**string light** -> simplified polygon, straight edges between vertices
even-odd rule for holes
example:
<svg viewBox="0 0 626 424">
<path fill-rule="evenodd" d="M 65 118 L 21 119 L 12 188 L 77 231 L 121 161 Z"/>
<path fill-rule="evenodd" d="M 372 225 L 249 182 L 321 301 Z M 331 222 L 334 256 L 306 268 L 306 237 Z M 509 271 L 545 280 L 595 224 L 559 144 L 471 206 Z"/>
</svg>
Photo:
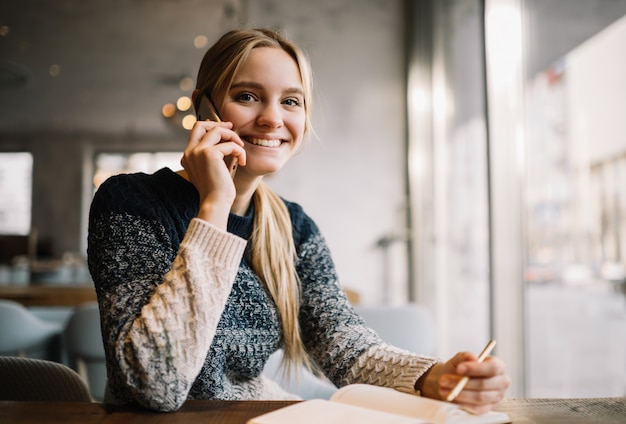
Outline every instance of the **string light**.
<svg viewBox="0 0 626 424">
<path fill-rule="evenodd" d="M 195 116 L 191 114 L 187 114 L 182 120 L 182 124 L 183 128 L 187 130 L 191 130 L 196 122 L 197 120 Z"/>
<path fill-rule="evenodd" d="M 179 87 L 181 91 L 186 92 L 187 92 L 191 91 L 194 87 L 194 81 L 191 77 L 187 76 L 182 78 L 181 78 L 179 82 Z"/>
<path fill-rule="evenodd" d="M 176 113 L 176 106 L 172 103 L 166 103 L 162 108 L 162 115 L 166 118 L 173 118 Z"/>
<path fill-rule="evenodd" d="M 177 108 L 181 111 L 185 111 L 189 110 L 192 104 L 192 103 L 191 99 L 187 96 L 183 96 L 178 99 L 176 104 Z"/>
<path fill-rule="evenodd" d="M 61 69 L 60 65 L 56 64 L 52 64 L 49 68 L 49 72 L 48 70 L 50 76 L 55 77 L 59 76 Z"/>
<path fill-rule="evenodd" d="M 206 36 L 202 35 L 199 35 L 194 38 L 194 42 L 193 43 L 195 48 L 200 49 L 205 48 L 208 43 L 208 39 Z"/>
</svg>

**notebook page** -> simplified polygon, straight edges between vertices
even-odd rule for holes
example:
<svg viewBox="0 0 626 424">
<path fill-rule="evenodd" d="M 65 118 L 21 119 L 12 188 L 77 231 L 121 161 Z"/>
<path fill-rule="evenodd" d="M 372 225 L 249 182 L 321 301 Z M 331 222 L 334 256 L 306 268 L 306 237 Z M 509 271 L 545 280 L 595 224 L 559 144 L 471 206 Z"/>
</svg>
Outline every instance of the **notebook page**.
<svg viewBox="0 0 626 424">
<path fill-rule="evenodd" d="M 391 414 L 383 412 L 361 408 L 346 404 L 326 401 L 326 400 L 315 399 L 294 404 L 256 417 L 248 421 L 247 424 L 343 424 L 351 423 L 368 424 L 427 424 L 427 421 L 404 416 Z"/>
<path fill-rule="evenodd" d="M 331 397 L 331 401 L 360 406 L 401 415 L 418 418 L 432 423 L 494 424 L 509 423 L 510 419 L 507 414 L 500 412 L 490 412 L 480 415 L 473 415 L 463 410 L 456 404 L 407 394 L 388 388 L 359 384 L 342 387 Z"/>
<path fill-rule="evenodd" d="M 366 407 L 369 408 L 417 418 L 434 422 L 443 409 L 444 416 L 447 411 L 459 409 L 456 405 L 449 403 L 411 395 L 400 392 L 393 389 L 361 384 L 353 384 L 340 389 L 331 397 L 331 401 Z"/>
</svg>

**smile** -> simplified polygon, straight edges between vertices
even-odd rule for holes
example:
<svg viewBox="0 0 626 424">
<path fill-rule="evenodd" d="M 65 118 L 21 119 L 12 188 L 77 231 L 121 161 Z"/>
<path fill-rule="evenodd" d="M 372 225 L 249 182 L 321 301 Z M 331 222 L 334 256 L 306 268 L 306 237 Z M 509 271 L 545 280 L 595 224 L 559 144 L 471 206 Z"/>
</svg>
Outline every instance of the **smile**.
<svg viewBox="0 0 626 424">
<path fill-rule="evenodd" d="M 279 139 L 266 139 L 250 137 L 242 137 L 243 140 L 250 143 L 251 144 L 266 147 L 278 147 L 281 145 L 282 141 Z"/>
</svg>

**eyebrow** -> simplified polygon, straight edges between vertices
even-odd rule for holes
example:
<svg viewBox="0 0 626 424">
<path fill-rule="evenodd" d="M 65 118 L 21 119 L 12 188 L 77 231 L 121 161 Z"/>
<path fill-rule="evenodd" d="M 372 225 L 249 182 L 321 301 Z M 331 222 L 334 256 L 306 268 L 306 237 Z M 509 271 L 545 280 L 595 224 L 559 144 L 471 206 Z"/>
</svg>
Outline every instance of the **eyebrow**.
<svg viewBox="0 0 626 424">
<path fill-rule="evenodd" d="M 232 84 L 231 89 L 244 88 L 253 88 L 261 90 L 265 89 L 263 85 L 255 82 L 247 81 L 240 81 Z M 285 93 L 294 94 L 304 95 L 303 89 L 299 87 L 291 87 L 284 90 Z"/>
</svg>

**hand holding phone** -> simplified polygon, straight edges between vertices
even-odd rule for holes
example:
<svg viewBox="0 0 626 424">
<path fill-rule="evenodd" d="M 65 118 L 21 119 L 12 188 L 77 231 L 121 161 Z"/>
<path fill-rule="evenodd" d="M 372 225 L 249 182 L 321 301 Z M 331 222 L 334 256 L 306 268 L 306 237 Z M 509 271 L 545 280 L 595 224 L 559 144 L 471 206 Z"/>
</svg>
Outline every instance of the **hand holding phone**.
<svg viewBox="0 0 626 424">
<path fill-rule="evenodd" d="M 222 122 L 213 103 L 205 94 L 201 100 L 197 117 L 197 121 L 206 120 L 210 120 L 216 122 Z M 238 165 L 238 161 L 237 157 L 233 156 L 228 156 L 224 158 L 232 179 L 234 178 Z"/>
</svg>

